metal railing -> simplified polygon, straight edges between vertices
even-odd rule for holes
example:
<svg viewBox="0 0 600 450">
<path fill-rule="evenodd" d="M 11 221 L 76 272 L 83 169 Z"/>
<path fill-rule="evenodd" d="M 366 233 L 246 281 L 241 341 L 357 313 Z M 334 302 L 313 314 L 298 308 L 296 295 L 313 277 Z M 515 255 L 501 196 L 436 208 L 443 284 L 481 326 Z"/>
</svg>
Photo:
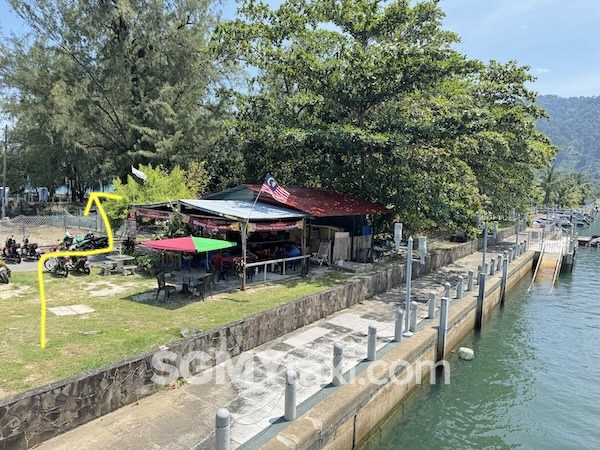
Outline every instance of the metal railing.
<svg viewBox="0 0 600 450">
<path fill-rule="evenodd" d="M 271 266 L 271 272 L 275 272 L 276 268 L 280 267 L 281 263 L 281 273 L 284 277 L 286 272 L 286 267 L 288 263 L 302 263 L 302 260 L 306 259 L 307 260 L 312 256 L 310 255 L 300 255 L 302 256 L 280 258 L 278 259 L 272 259 L 250 263 L 246 263 L 246 269 L 247 273 L 252 270 L 256 270 L 262 267 L 263 276 L 264 278 L 263 280 L 265 284 L 267 281 L 267 272 L 268 266 Z M 305 264 L 309 264 L 308 260 Z"/>
<path fill-rule="evenodd" d="M 528 231 L 528 249 L 541 252 L 543 248 L 545 253 L 565 253 L 570 251 L 571 242 L 573 240 L 569 233 L 563 230 L 551 231 L 538 230 L 540 231 Z"/>
</svg>

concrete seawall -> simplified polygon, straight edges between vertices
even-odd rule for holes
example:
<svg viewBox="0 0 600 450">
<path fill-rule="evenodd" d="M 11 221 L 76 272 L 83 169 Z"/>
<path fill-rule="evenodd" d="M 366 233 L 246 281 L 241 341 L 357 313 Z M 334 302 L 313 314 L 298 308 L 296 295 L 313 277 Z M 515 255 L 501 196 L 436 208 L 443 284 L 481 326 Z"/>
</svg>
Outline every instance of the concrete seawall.
<svg viewBox="0 0 600 450">
<path fill-rule="evenodd" d="M 152 381 L 153 371 L 152 360 L 157 350 L 126 359 L 110 366 L 89 371 L 18 395 L 12 398 L 0 401 L 0 448 L 29 448 L 148 396 L 164 388 Z M 180 360 L 184 355 L 197 351 L 209 352 L 213 349 L 221 349 L 234 356 L 356 304 L 377 294 L 385 292 L 404 283 L 406 272 L 405 264 L 391 264 L 377 272 L 365 274 L 350 282 L 322 292 L 202 333 L 196 336 L 167 344 L 165 348 L 177 355 Z M 475 252 L 483 244 L 481 239 L 431 252 L 423 266 L 415 262 L 413 266 L 413 279 L 426 274 Z M 514 233 L 514 227 L 498 232 L 498 241 Z M 517 263 L 526 258 L 521 256 Z"/>
<path fill-rule="evenodd" d="M 267 450 L 286 449 L 350 449 L 359 447 L 396 408 L 418 383 L 430 376 L 435 362 L 439 319 L 424 320 L 417 332 L 410 338 L 394 345 L 393 349 L 371 364 L 367 370 L 360 373 L 352 383 L 341 386 L 337 391 L 287 427 L 262 447 Z M 463 299 L 451 301 L 448 317 L 447 351 L 456 347 L 462 339 L 475 329 L 477 292 L 471 290 Z M 510 264 L 506 288 L 507 293 L 532 270 L 535 252 L 527 252 Z M 482 310 L 484 321 L 501 303 L 500 277 L 488 279 Z M 397 365 L 400 360 L 406 365 Z M 397 368 L 392 373 L 390 367 Z"/>
</svg>

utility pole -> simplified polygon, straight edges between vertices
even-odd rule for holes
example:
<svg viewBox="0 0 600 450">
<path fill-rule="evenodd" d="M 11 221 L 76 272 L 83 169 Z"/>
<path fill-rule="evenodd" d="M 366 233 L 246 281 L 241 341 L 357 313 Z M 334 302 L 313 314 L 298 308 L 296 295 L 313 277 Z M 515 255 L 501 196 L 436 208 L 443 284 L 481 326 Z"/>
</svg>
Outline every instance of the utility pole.
<svg viewBox="0 0 600 450">
<path fill-rule="evenodd" d="M 7 159 L 8 137 L 8 125 L 5 125 L 4 153 L 3 164 L 3 186 L 2 197 L 1 214 L 1 218 L 4 219 L 6 214 L 7 193 L 6 192 L 7 186 L 6 188 L 7 165 Z"/>
</svg>

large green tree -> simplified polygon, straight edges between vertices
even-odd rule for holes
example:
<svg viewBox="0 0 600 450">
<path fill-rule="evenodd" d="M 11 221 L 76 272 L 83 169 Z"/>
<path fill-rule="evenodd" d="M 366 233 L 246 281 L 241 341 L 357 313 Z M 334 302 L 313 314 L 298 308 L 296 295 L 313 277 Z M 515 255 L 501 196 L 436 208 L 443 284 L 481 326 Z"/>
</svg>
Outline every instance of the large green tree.
<svg viewBox="0 0 600 450">
<path fill-rule="evenodd" d="M 493 214 L 499 216 L 507 216 L 511 210 L 524 211 L 531 205 L 531 190 L 535 183 L 535 171 L 544 167 L 557 151 L 546 136 L 536 130 L 535 125 L 538 118 L 544 117 L 544 111 L 536 102 L 536 93 L 526 87 L 526 83 L 534 81 L 526 66 L 519 66 L 513 61 L 503 64 L 491 60 L 479 70 L 476 77 L 469 80 L 467 94 L 468 104 L 458 103 L 470 117 L 463 117 L 460 123 L 468 128 L 455 139 L 456 149 L 472 170 L 477 179 L 477 185 L 485 206 Z"/>
<path fill-rule="evenodd" d="M 431 205 L 443 206 L 445 197 L 453 199 L 451 204 L 461 209 L 462 221 L 477 211 L 477 195 L 469 169 L 451 156 L 446 160 L 447 149 L 434 141 L 420 147 L 404 127 L 389 116 L 401 110 L 400 114 L 411 115 L 413 106 L 406 99 L 420 92 L 427 92 L 446 80 L 469 73 L 475 65 L 451 48 L 459 37 L 440 28 L 443 14 L 435 1 L 420 2 L 413 6 L 409 1 L 382 2 L 370 0 L 350 1 L 342 0 L 286 1 L 274 12 L 261 2 L 247 0 L 240 10 L 242 18 L 219 26 L 221 50 L 224 54 L 258 69 L 258 76 L 252 79 L 247 94 L 238 96 L 239 113 L 236 125 L 240 147 L 246 156 L 248 177 L 258 180 L 269 170 L 283 183 L 310 186 L 323 186 L 352 193 L 398 207 L 424 222 L 452 214 L 446 205 L 443 211 Z"/>
<path fill-rule="evenodd" d="M 52 175 L 82 180 L 82 184 L 90 184 L 84 174 L 97 181 L 127 174 L 130 164 L 147 163 L 162 164 L 168 167 L 204 159 L 217 135 L 226 106 L 217 93 L 220 81 L 227 70 L 224 65 L 216 66 L 209 47 L 211 34 L 215 21 L 210 0 L 175 0 L 168 2 L 157 0 L 103 0 L 91 2 L 78 2 L 70 0 L 8 0 L 14 10 L 32 29 L 28 37 L 3 39 L 0 49 L 0 84 L 3 88 L 5 109 L 17 120 L 17 130 L 24 149 L 53 166 Z"/>
</svg>

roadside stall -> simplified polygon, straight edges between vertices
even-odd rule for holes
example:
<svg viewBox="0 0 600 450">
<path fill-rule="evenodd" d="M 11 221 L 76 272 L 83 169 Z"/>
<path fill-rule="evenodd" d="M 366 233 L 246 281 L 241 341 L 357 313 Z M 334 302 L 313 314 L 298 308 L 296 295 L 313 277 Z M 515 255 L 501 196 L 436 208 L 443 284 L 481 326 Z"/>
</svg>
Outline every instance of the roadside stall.
<svg viewBox="0 0 600 450">
<path fill-rule="evenodd" d="M 283 271 L 287 260 L 302 260 L 304 265 L 307 257 L 305 220 L 308 214 L 295 210 L 259 202 L 238 200 L 181 199 L 162 203 L 143 205 L 135 205 L 131 207 L 137 216 L 142 216 L 165 220 L 172 220 L 176 217 L 183 222 L 196 227 L 199 235 L 215 237 L 240 244 L 242 262 L 241 287 L 245 290 L 247 277 L 247 268 L 257 267 L 261 262 L 248 262 L 249 254 L 256 255 L 253 251 L 274 246 L 297 238 L 302 247 L 301 256 L 274 260 L 280 265 L 283 259 Z"/>
</svg>

